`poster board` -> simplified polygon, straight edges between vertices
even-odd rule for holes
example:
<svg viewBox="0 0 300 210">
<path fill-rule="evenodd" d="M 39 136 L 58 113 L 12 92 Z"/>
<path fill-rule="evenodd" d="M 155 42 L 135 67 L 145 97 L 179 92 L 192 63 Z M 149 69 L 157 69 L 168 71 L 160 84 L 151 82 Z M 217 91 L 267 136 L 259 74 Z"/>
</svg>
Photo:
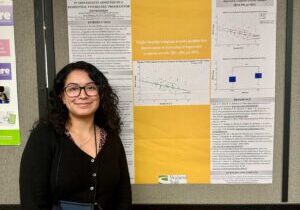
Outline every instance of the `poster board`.
<svg viewBox="0 0 300 210">
<path fill-rule="evenodd" d="M 133 195 L 134 203 L 161 204 L 175 204 L 215 203 L 276 203 L 280 202 L 281 192 L 281 163 L 282 133 L 283 129 L 281 125 L 283 119 L 282 119 L 280 115 L 275 115 L 275 125 L 274 154 L 278 154 L 274 158 L 273 184 L 264 185 L 188 185 L 174 185 L 170 186 L 160 185 L 133 185 Z M 276 98 L 275 113 L 283 113 L 283 96 L 282 98 L 284 79 L 282 81 L 284 65 L 284 49 L 285 45 L 284 40 L 285 29 L 280 27 L 285 25 L 285 18 L 278 18 L 277 26 L 276 51 Z M 56 50 L 61 55 L 69 55 L 67 43 L 66 30 L 67 25 L 66 6 L 66 2 L 59 2 L 54 1 L 54 14 L 55 34 L 64 34 L 65 40 L 56 39 Z M 283 17 L 285 13 L 285 6 L 286 2 L 282 1 L 278 1 L 278 5 L 277 17 Z M 68 57 L 56 56 L 58 70 L 60 68 L 68 62 Z M 250 195 L 246 197 L 241 195 L 245 193 Z M 65 27 L 61 27 L 62 22 L 63 23 Z"/>
<path fill-rule="evenodd" d="M 173 185 L 133 185 L 133 200 L 135 204 L 281 204 L 281 191 L 283 122 L 284 82 L 285 22 L 286 0 L 278 0 L 277 22 L 276 55 L 276 84 L 275 119 L 274 160 L 273 183 L 265 185 Z M 32 124 L 38 116 L 38 103 L 36 77 L 36 70 L 35 52 L 33 2 L 15 1 L 14 7 L 15 13 L 15 32 L 18 82 L 19 104 L 23 105 L 19 107 L 20 117 L 20 125 L 22 144 L 20 147 L 0 147 L 0 183 L 1 189 L 0 204 L 19 204 L 18 179 L 19 163 L 21 154 Z M 298 143 L 299 135 L 298 129 L 299 121 L 298 114 L 294 114 L 298 107 L 298 89 L 294 89 L 299 86 L 298 76 L 293 81 L 293 92 L 294 100 L 292 104 L 294 117 L 291 122 L 295 127 L 292 126 L 290 181 L 289 203 L 300 203 L 299 164 L 299 147 Z M 68 50 L 66 1 L 53 0 L 54 16 L 54 29 L 56 66 L 58 70 L 67 63 L 69 59 Z M 294 0 L 294 13 L 295 37 L 299 37 L 299 21 L 300 2 Z M 299 61 L 296 59 L 299 54 L 299 47 L 296 43 L 293 53 L 293 71 L 298 72 Z"/>
</svg>

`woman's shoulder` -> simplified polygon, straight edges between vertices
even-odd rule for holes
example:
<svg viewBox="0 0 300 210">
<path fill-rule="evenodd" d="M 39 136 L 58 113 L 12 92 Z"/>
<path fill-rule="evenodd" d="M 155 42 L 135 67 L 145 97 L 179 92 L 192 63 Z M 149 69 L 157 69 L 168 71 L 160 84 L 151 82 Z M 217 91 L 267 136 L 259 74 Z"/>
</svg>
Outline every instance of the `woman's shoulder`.
<svg viewBox="0 0 300 210">
<path fill-rule="evenodd" d="M 57 136 L 54 129 L 53 129 L 51 125 L 43 123 L 35 123 L 32 129 L 29 137 L 26 143 L 25 142 L 26 145 L 23 153 L 24 157 L 51 157 L 54 152 L 56 151 L 58 140 Z"/>
<path fill-rule="evenodd" d="M 116 143 L 120 142 L 120 136 L 117 132 L 113 132 L 107 131 L 105 130 L 107 138 L 110 140 L 115 142 Z"/>
<path fill-rule="evenodd" d="M 42 133 L 47 133 L 52 134 L 50 133 L 55 133 L 55 129 L 54 128 L 50 123 L 46 122 L 38 122 L 34 123 L 34 124 L 32 128 L 31 133 L 35 132 Z"/>
<path fill-rule="evenodd" d="M 54 143 L 57 138 L 57 134 L 54 128 L 50 123 L 42 122 L 38 122 L 34 124 L 30 134 L 29 141 L 33 141 L 34 142 L 38 141 L 38 142 L 42 141 L 45 143 L 47 142 L 51 144 L 52 143 Z"/>
<path fill-rule="evenodd" d="M 115 146 L 113 147 L 119 148 L 117 149 L 123 148 L 123 144 L 119 134 L 115 132 L 113 133 L 108 133 L 107 136 L 107 143 L 113 145 Z"/>
</svg>

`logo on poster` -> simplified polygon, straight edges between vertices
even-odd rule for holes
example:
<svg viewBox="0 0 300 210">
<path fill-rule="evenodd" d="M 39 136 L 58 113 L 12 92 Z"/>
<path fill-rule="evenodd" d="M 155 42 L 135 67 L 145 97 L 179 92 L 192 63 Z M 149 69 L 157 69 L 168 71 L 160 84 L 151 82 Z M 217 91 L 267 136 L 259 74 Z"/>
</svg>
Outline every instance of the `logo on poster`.
<svg viewBox="0 0 300 210">
<path fill-rule="evenodd" d="M 11 14 L 8 12 L 1 12 L 0 10 L 0 21 L 3 20 L 10 20 L 11 18 Z"/>
<path fill-rule="evenodd" d="M 12 6 L 0 6 L 0 26 L 9 26 L 13 25 L 13 13 Z"/>
<path fill-rule="evenodd" d="M 11 64 L 9 63 L 0 63 L 0 80 L 11 80 Z"/>
<path fill-rule="evenodd" d="M 0 56 L 10 56 L 10 43 L 8 39 L 0 39 Z"/>
</svg>

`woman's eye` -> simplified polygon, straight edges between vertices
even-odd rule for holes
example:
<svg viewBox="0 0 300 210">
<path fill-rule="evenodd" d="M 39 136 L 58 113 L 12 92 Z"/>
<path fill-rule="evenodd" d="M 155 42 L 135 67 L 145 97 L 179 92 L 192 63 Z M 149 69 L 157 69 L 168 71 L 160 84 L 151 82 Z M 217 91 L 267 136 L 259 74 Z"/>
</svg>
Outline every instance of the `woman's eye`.
<svg viewBox="0 0 300 210">
<path fill-rule="evenodd" d="M 73 91 L 71 92 L 76 91 L 78 90 L 78 87 L 69 87 L 69 91 Z"/>
<path fill-rule="evenodd" d="M 96 90 L 97 89 L 96 86 L 87 86 L 86 89 L 89 90 Z"/>
</svg>

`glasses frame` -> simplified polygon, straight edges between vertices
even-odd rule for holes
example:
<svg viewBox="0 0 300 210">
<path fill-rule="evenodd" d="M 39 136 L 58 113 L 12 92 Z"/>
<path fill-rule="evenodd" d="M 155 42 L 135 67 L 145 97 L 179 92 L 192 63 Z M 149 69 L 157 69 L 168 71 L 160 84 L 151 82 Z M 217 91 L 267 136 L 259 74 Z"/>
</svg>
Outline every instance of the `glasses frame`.
<svg viewBox="0 0 300 210">
<path fill-rule="evenodd" d="M 63 89 L 67 96 L 71 98 L 75 98 L 79 96 L 80 96 L 82 90 L 84 90 L 85 94 L 90 97 L 95 96 L 98 94 L 99 96 L 99 85 L 97 85 L 93 83 L 89 84 L 88 84 L 84 86 L 81 86 L 77 84 L 69 84 L 63 88 Z M 72 87 L 74 86 L 79 88 L 79 92 L 78 95 L 74 96 L 70 96 L 67 92 L 66 90 L 68 87 Z M 89 95 L 86 90 L 86 87 L 91 86 L 91 85 L 95 86 L 97 89 L 97 94 L 95 95 Z"/>
</svg>

